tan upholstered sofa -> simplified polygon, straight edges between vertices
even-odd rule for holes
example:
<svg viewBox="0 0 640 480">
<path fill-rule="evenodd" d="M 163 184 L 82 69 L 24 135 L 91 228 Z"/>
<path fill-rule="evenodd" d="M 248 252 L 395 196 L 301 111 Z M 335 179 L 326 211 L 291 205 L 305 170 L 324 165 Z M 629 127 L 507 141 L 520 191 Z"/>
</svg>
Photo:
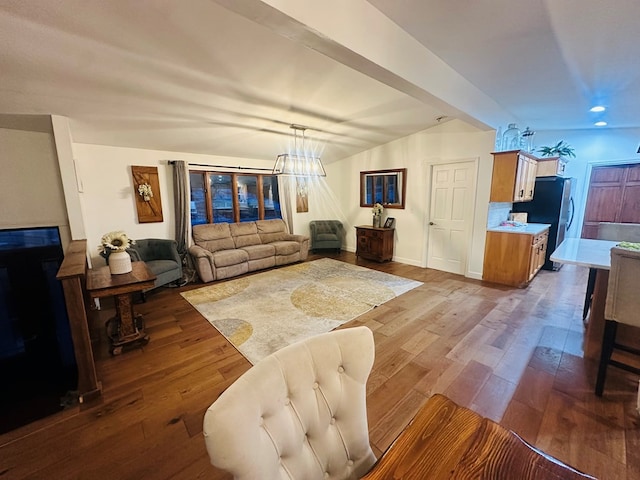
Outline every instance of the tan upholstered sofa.
<svg viewBox="0 0 640 480">
<path fill-rule="evenodd" d="M 192 232 L 194 243 L 188 250 L 193 258 L 198 275 L 204 283 L 227 278 L 258 270 L 306 260 L 308 256 L 309 244 L 309 237 L 301 235 L 289 234 L 285 222 L 279 218 L 271 220 L 260 220 L 253 222 L 206 224 L 194 226 Z"/>
</svg>

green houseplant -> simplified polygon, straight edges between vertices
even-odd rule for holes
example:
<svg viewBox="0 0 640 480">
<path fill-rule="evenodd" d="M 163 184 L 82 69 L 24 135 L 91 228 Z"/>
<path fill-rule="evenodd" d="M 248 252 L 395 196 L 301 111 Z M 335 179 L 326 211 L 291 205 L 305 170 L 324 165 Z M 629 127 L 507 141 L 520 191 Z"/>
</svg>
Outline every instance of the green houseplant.
<svg viewBox="0 0 640 480">
<path fill-rule="evenodd" d="M 539 148 L 538 151 L 543 157 L 556 157 L 575 158 L 575 153 L 573 148 L 568 144 L 561 140 L 556 144 L 552 146 L 544 146 Z"/>
</svg>

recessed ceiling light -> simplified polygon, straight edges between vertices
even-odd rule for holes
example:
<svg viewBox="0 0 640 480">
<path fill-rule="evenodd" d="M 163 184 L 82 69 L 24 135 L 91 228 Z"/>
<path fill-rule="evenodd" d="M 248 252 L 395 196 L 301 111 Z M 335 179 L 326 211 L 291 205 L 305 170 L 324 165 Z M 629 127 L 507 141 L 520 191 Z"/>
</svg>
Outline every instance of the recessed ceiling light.
<svg viewBox="0 0 640 480">
<path fill-rule="evenodd" d="M 607 109 L 603 106 L 598 105 L 591 108 L 590 111 L 595 113 L 602 112 L 606 110 Z"/>
<path fill-rule="evenodd" d="M 608 125 L 606 121 L 598 121 L 594 123 L 594 125 L 599 127 Z"/>
</svg>

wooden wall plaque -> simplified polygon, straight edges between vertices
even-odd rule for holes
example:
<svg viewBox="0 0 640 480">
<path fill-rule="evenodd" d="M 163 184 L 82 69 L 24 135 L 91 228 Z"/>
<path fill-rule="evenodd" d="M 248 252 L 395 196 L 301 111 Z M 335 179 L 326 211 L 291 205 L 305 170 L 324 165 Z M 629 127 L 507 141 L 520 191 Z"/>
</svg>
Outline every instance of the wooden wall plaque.
<svg viewBox="0 0 640 480">
<path fill-rule="evenodd" d="M 134 186 L 134 194 L 138 218 L 139 223 L 145 223 L 162 222 L 163 218 L 161 198 L 157 167 L 137 166 L 131 166 Z M 139 191 L 140 185 L 150 185 L 152 195 L 146 201 L 143 195 Z"/>
</svg>

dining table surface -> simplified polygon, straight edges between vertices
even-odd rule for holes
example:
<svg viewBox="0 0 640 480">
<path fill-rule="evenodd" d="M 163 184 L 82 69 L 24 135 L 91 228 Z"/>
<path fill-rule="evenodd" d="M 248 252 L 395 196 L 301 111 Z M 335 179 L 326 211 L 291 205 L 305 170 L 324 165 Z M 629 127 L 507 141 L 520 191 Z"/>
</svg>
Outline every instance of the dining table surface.
<svg viewBox="0 0 640 480">
<path fill-rule="evenodd" d="M 362 480 L 414 480 L 418 479 L 439 480 L 464 479 L 517 480 L 595 480 L 595 478 L 579 471 L 529 444 L 513 432 L 467 408 L 458 405 L 442 394 L 434 394 L 420 409 L 412 420 Z"/>
<path fill-rule="evenodd" d="M 610 249 L 621 242 L 615 241 L 578 238 L 566 238 L 556 249 L 550 256 L 550 260 L 556 262 L 564 264 L 572 264 L 585 267 L 598 269 L 609 270 L 611 262 L 610 257 Z"/>
</svg>

